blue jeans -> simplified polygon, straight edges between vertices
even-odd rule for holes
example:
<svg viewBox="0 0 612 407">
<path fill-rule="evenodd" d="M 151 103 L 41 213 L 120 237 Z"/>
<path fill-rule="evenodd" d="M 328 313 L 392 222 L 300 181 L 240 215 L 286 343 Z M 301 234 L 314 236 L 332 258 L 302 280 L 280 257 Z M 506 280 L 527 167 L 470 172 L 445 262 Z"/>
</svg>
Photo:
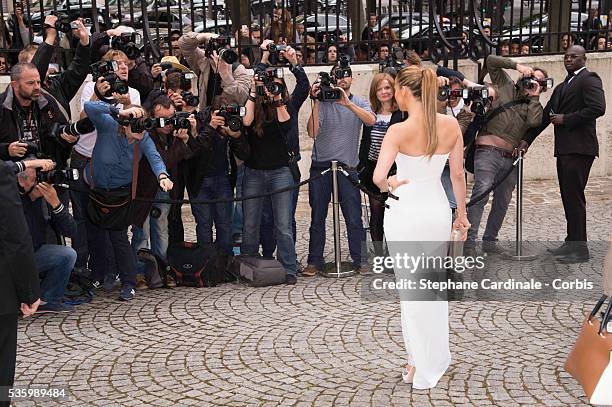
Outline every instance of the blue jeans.
<svg viewBox="0 0 612 407">
<path fill-rule="evenodd" d="M 72 239 L 72 246 L 77 253 L 76 267 L 87 267 L 88 258 L 89 256 L 87 231 L 86 222 L 87 193 L 70 190 L 70 195 L 72 206 L 72 212 L 77 228 L 76 234 Z M 71 168 L 79 169 L 79 179 L 70 183 L 70 185 L 82 190 L 86 190 L 90 187 L 83 181 L 83 170 L 88 162 L 82 156 L 76 155 L 73 151 L 70 161 Z"/>
<path fill-rule="evenodd" d="M 291 229 L 292 213 L 292 191 L 287 191 L 271 195 L 272 210 L 275 222 L 274 232 L 278 247 L 277 258 L 283 266 L 287 274 L 296 275 L 296 258 L 295 243 Z M 245 167 L 245 171 L 243 183 L 243 195 L 248 196 L 278 190 L 293 185 L 293 178 L 288 166 L 273 170 L 257 170 Z M 241 253 L 248 255 L 256 255 L 259 251 L 260 227 L 264 203 L 264 197 L 243 201 L 243 214 L 244 220 Z"/>
<path fill-rule="evenodd" d="M 456 209 L 457 205 L 453 190 L 452 183 L 450 176 L 450 168 L 447 162 L 444 168 L 441 177 L 441 182 L 445 191 L 451 209 Z"/>
<path fill-rule="evenodd" d="M 152 253 L 156 255 L 165 262 L 167 258 L 167 251 L 169 242 L 168 225 L 168 214 L 170 210 L 170 204 L 154 203 L 153 208 L 159 209 L 160 217 L 155 217 L 147 216 L 142 229 L 132 224 L 132 238 L 131 245 L 135 254 L 142 248 L 151 249 Z M 159 190 L 155 199 L 169 199 L 169 193 Z"/>
<path fill-rule="evenodd" d="M 474 183 L 472 193 L 472 198 L 481 194 L 495 183 L 501 180 L 501 178 L 512 166 L 514 160 L 511 158 L 502 157 L 500 153 L 492 150 L 476 149 L 474 161 Z M 515 167 L 513 172 L 493 190 L 493 201 L 483 237 L 483 241 L 495 241 L 503 223 L 512 195 L 517 179 L 517 168 Z M 490 193 L 473 205 L 468 207 L 468 219 L 471 225 L 468 234 L 467 241 L 472 243 L 476 241 L 484 208 L 488 201 Z"/>
<path fill-rule="evenodd" d="M 216 248 L 226 253 L 232 253 L 231 219 L 232 209 L 232 202 L 227 203 L 205 204 L 192 204 L 191 207 L 196 223 L 196 233 L 198 243 L 213 243 L 213 222 L 216 233 Z M 191 199 L 230 199 L 233 197 L 230 183 L 230 179 L 228 175 L 223 175 L 219 176 L 213 176 L 204 178 L 197 197 L 190 196 Z"/>
<path fill-rule="evenodd" d="M 242 236 L 243 218 L 243 212 L 242 201 L 236 201 L 233 206 L 232 221 L 232 234 Z M 243 184 L 244 173 L 245 165 L 241 163 L 237 168 L 236 193 L 235 195 L 237 198 L 242 196 Z"/>
<path fill-rule="evenodd" d="M 274 227 L 274 219 L 271 200 L 269 196 L 268 198 L 265 198 L 264 206 L 262 214 L 260 240 L 261 240 L 262 252 L 264 257 L 272 257 L 274 252 L 276 249 L 276 240 L 273 233 Z M 295 243 L 296 239 L 296 226 L 295 215 L 297 207 L 297 203 L 299 194 L 299 187 L 291 191 L 292 193 L 292 232 Z"/>
<path fill-rule="evenodd" d="M 323 256 L 326 237 L 326 230 L 325 225 L 332 192 L 332 175 L 330 171 L 322 177 L 312 181 L 309 185 L 309 201 L 311 208 L 311 219 L 308 264 L 313 265 L 320 269 L 325 265 Z M 350 183 L 343 174 L 339 173 L 338 177 L 339 197 L 341 209 L 346 224 L 350 255 L 355 268 L 367 262 L 367 254 L 362 255 L 362 246 L 366 238 L 362 222 L 360 191 Z M 310 171 L 310 177 L 316 176 L 324 166 L 314 164 Z M 350 176 L 357 180 L 357 171 L 348 171 Z"/>
<path fill-rule="evenodd" d="M 59 245 L 49 245 L 45 244 L 38 249 L 35 253 L 35 261 L 39 275 L 42 277 L 41 288 L 41 299 L 47 303 L 52 304 L 56 304 L 62 302 L 64 291 L 66 287 L 72 270 L 73 270 L 77 257 L 76 251 L 70 247 Z"/>
</svg>

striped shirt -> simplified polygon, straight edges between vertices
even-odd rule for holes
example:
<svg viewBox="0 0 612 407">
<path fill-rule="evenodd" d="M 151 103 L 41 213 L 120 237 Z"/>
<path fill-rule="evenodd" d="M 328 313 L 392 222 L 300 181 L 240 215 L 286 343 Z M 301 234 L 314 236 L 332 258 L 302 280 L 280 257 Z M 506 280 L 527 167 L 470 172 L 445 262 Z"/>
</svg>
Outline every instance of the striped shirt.
<svg viewBox="0 0 612 407">
<path fill-rule="evenodd" d="M 322 162 L 337 160 L 351 167 L 357 167 L 359 161 L 358 154 L 362 123 L 361 119 L 354 113 L 346 107 L 336 102 L 321 102 L 319 108 L 319 132 L 315 140 L 313 151 L 313 161 Z M 351 102 L 369 112 L 372 111 L 368 102 L 359 96 L 351 95 L 349 98 Z"/>
<path fill-rule="evenodd" d="M 376 121 L 372 128 L 371 133 L 371 142 L 368 154 L 368 160 L 373 161 L 377 161 L 382 143 L 384 137 L 386 133 L 389 126 L 390 120 L 392 115 L 390 114 L 385 115 L 381 114 L 376 114 Z"/>
</svg>

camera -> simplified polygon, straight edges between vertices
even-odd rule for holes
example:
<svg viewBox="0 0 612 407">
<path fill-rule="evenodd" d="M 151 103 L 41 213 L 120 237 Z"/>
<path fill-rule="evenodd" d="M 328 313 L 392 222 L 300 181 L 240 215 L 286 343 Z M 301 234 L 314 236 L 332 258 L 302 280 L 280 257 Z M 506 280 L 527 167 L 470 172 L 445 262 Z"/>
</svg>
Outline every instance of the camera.
<svg viewBox="0 0 612 407">
<path fill-rule="evenodd" d="M 474 87 L 470 88 L 463 89 L 464 93 L 463 97 L 466 102 L 471 102 L 471 106 L 470 108 L 472 112 L 479 116 L 484 116 L 487 106 L 489 106 L 490 102 L 488 98 L 489 96 L 489 92 L 487 87 Z"/>
<path fill-rule="evenodd" d="M 119 50 L 125 53 L 129 60 L 133 60 L 139 57 L 140 54 L 140 50 L 137 43 L 141 42 L 139 40 L 139 34 L 135 33 L 123 33 L 116 37 L 112 37 L 111 42 L 111 47 L 116 50 Z"/>
<path fill-rule="evenodd" d="M 277 45 L 273 43 L 269 43 L 271 44 L 268 44 L 267 48 L 270 53 L 271 58 L 275 63 L 279 64 L 283 64 L 289 62 L 279 53 L 282 51 L 286 51 L 287 47 L 286 45 Z"/>
<path fill-rule="evenodd" d="M 162 71 L 163 71 L 174 68 L 173 67 L 173 64 L 170 62 L 162 62 L 159 64 Z"/>
<path fill-rule="evenodd" d="M 27 145 L 26 147 L 26 151 L 24 155 L 24 157 L 31 157 L 33 156 L 37 158 L 44 158 L 44 156 L 40 151 L 39 145 L 37 143 L 30 141 L 22 141 Z"/>
<path fill-rule="evenodd" d="M 121 94 L 127 94 L 129 90 L 127 83 L 118 77 L 115 72 L 118 69 L 116 61 L 103 61 L 91 65 L 93 80 L 96 81 L 101 77 L 108 82 L 111 87 L 103 96 L 108 98 L 114 92 Z"/>
<path fill-rule="evenodd" d="M 192 107 L 197 107 L 199 104 L 199 97 L 194 95 L 193 94 L 192 92 L 183 90 L 182 92 L 181 90 L 181 96 L 186 105 Z"/>
<path fill-rule="evenodd" d="M 63 13 L 51 12 L 51 15 L 55 15 L 58 19 L 55 23 L 55 29 L 59 32 L 67 33 L 74 29 L 72 28 L 77 29 L 78 27 L 70 21 L 70 17 L 66 14 Z"/>
<path fill-rule="evenodd" d="M 275 68 L 273 69 L 263 70 L 259 70 L 255 71 L 255 80 L 263 82 L 265 86 L 256 86 L 256 92 L 257 96 L 266 96 L 265 89 L 274 96 L 282 94 L 285 90 L 285 86 L 281 83 L 274 81 L 274 78 L 282 79 L 284 76 L 284 72 L 283 68 Z"/>
<path fill-rule="evenodd" d="M 232 104 L 228 105 L 224 105 L 219 108 L 217 115 L 222 117 L 225 119 L 226 125 L 230 130 L 235 131 L 239 131 L 242 127 L 242 117 L 244 117 L 246 113 L 245 107 L 237 104 Z"/>
<path fill-rule="evenodd" d="M 172 118 L 165 120 L 166 124 L 172 124 L 175 129 L 191 129 L 191 123 L 189 120 L 190 113 L 186 112 L 176 112 Z"/>
<path fill-rule="evenodd" d="M 379 62 L 379 72 L 385 72 L 395 76 L 399 71 L 405 67 L 403 56 L 403 52 L 401 48 L 394 48 L 392 52 L 383 60 Z"/>
<path fill-rule="evenodd" d="M 187 91 L 191 89 L 192 88 L 192 84 L 194 84 L 194 80 L 195 80 L 197 81 L 197 77 L 195 73 L 191 72 L 185 72 L 181 73 L 181 89 Z"/>
<path fill-rule="evenodd" d="M 142 118 L 130 118 L 125 124 L 121 122 L 121 124 L 130 126 L 130 130 L 135 133 L 141 133 L 145 131 L 150 131 L 158 127 L 164 127 L 165 125 L 164 123 L 160 123 L 160 119 Z"/>
<path fill-rule="evenodd" d="M 68 181 L 77 181 L 79 178 L 79 173 L 78 169 L 70 168 L 61 170 L 41 171 L 36 171 L 36 181 L 39 183 L 45 182 L 51 184 L 62 184 Z"/>
<path fill-rule="evenodd" d="M 517 81 L 516 85 L 519 90 L 530 90 L 535 88 L 537 82 L 542 88 L 542 92 L 543 92 L 553 87 L 554 83 L 553 78 L 547 78 L 539 79 L 535 77 L 531 76 L 532 77 L 525 77 L 521 78 Z"/>
<path fill-rule="evenodd" d="M 319 75 L 320 87 L 320 91 L 316 98 L 317 99 L 323 102 L 328 101 L 336 101 L 342 99 L 342 94 L 340 89 L 335 89 L 331 87 L 332 83 L 335 84 L 335 78 L 333 81 L 331 76 L 326 72 L 320 72 Z"/>
<path fill-rule="evenodd" d="M 90 133 L 94 131 L 95 127 L 93 122 L 87 117 L 76 122 L 68 124 L 60 124 L 55 121 L 51 127 L 50 134 L 54 136 L 62 141 L 64 141 L 61 137 L 62 134 L 65 133 L 75 137 L 78 137 L 84 134 Z"/>
<path fill-rule="evenodd" d="M 342 55 L 339 59 L 339 67 L 334 71 L 334 75 L 337 80 L 352 76 L 352 71 L 350 67 L 350 60 L 348 56 L 344 55 Z"/>
<path fill-rule="evenodd" d="M 238 61 L 238 55 L 233 49 L 227 48 L 228 46 L 232 48 L 236 47 L 236 41 L 234 37 L 228 36 L 220 36 L 213 39 L 208 40 L 205 50 L 205 55 L 210 58 L 216 50 L 220 58 L 230 65 Z"/>
</svg>

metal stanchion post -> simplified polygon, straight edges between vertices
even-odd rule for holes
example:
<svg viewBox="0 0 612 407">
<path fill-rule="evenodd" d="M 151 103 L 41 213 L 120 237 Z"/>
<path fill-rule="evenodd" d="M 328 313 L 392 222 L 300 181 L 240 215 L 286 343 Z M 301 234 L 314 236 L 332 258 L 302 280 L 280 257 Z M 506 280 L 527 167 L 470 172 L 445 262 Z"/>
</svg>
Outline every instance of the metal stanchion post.
<svg viewBox="0 0 612 407">
<path fill-rule="evenodd" d="M 517 185 L 516 189 L 517 193 L 516 214 L 516 231 L 515 254 L 508 254 L 504 256 L 514 260 L 522 261 L 533 260 L 538 256 L 531 254 L 526 254 L 523 248 L 522 235 L 522 222 L 523 186 L 523 155 L 524 153 L 521 149 L 518 156 Z"/>
<path fill-rule="evenodd" d="M 339 172 L 338 161 L 331 161 L 332 181 L 332 194 L 333 216 L 334 244 L 334 252 L 335 258 L 333 270 L 329 270 L 324 269 L 321 274 L 326 277 L 337 277 L 335 278 L 347 277 L 355 274 L 355 270 L 345 270 L 344 272 L 342 267 L 340 225 L 340 206 L 338 180 L 338 170 Z"/>
</svg>

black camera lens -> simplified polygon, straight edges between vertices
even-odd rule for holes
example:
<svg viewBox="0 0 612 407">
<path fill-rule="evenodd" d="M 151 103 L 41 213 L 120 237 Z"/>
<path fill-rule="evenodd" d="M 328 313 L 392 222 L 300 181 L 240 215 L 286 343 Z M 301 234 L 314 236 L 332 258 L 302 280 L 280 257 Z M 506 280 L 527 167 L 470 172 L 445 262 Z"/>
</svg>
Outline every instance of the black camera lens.
<svg viewBox="0 0 612 407">
<path fill-rule="evenodd" d="M 238 131 L 241 129 L 242 125 L 242 121 L 240 117 L 236 116 L 230 116 L 227 121 L 227 125 L 231 131 Z"/>
<path fill-rule="evenodd" d="M 154 128 L 155 124 L 150 118 L 139 118 L 137 119 L 131 119 L 130 122 L 130 127 L 131 131 L 135 133 L 139 133 L 152 130 Z"/>
<path fill-rule="evenodd" d="M 123 81 L 118 79 L 111 84 L 111 91 L 120 94 L 126 94 L 129 92 L 129 88 L 127 84 Z"/>
<path fill-rule="evenodd" d="M 238 54 L 234 51 L 231 49 L 226 48 L 219 51 L 219 57 L 224 60 L 227 64 L 231 65 L 236 62 L 238 61 Z"/>
<path fill-rule="evenodd" d="M 182 93 L 181 91 L 181 96 L 186 105 L 192 107 L 197 107 L 199 104 L 199 100 L 198 96 L 193 95 L 193 92 L 184 91 Z"/>
<path fill-rule="evenodd" d="M 152 207 L 149 215 L 151 218 L 155 218 L 156 219 L 160 218 L 161 214 L 161 210 L 160 209 L 156 207 Z"/>
</svg>

